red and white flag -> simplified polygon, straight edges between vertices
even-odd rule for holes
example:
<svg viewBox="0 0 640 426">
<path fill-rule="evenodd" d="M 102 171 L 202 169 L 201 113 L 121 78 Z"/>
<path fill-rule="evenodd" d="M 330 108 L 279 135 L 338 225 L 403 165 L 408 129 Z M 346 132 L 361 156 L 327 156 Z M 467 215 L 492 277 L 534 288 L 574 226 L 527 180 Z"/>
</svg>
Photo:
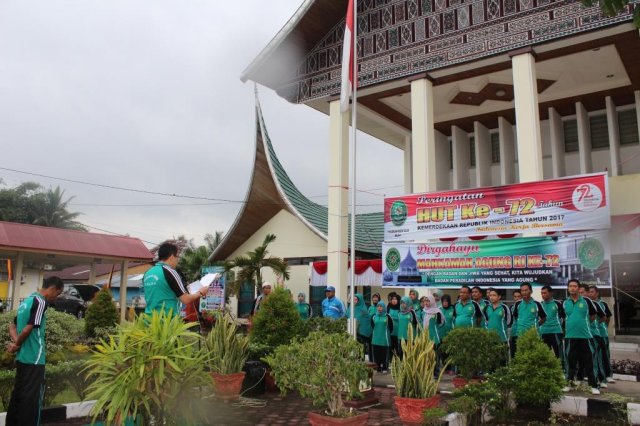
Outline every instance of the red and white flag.
<svg viewBox="0 0 640 426">
<path fill-rule="evenodd" d="M 346 23 L 344 35 L 344 39 L 342 59 L 341 80 L 341 93 L 340 97 L 341 111 L 344 112 L 348 111 L 349 107 L 349 100 L 354 87 L 353 63 L 354 59 L 354 44 L 353 39 L 354 31 L 354 0 L 349 0 L 346 18 Z"/>
</svg>

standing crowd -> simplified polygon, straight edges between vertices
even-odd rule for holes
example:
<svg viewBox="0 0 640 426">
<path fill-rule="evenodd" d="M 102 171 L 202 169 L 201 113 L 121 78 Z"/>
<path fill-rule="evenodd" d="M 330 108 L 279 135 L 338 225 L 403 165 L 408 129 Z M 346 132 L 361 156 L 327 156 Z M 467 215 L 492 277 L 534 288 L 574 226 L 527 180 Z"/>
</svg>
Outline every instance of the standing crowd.
<svg viewBox="0 0 640 426">
<path fill-rule="evenodd" d="M 514 357 L 519 337 L 533 327 L 560 361 L 568 381 L 564 391 L 572 390 L 583 380 L 587 381 L 593 394 L 599 394 L 601 389 L 613 382 L 609 350 L 608 327 L 612 314 L 606 302 L 601 299 L 597 286 L 582 285 L 577 279 L 570 279 L 567 285 L 568 298 L 563 301 L 555 299 L 553 289 L 549 286 L 541 287 L 541 301 L 532 299 L 532 284 L 524 282 L 513 294 L 514 302 L 510 307 L 502 302 L 500 292 L 494 288 L 487 289 L 485 298 L 480 287 L 461 286 L 457 302 L 453 303 L 450 296 L 437 289 L 430 289 L 425 296 L 419 297 L 418 291 L 411 289 L 408 296 L 401 296 L 392 291 L 386 304 L 377 293 L 371 296 L 371 303 L 368 307 L 362 294 L 355 294 L 352 300 L 357 327 L 357 338 L 362 344 L 369 359 L 377 364 L 379 372 L 388 373 L 390 357 L 394 355 L 402 357 L 402 341 L 409 339 L 409 327 L 412 327 L 414 336 L 426 330 L 435 345 L 440 365 L 446 363 L 446 355 L 439 348 L 444 338 L 455 328 L 477 327 L 495 331 L 504 344 L 507 360 Z M 349 316 L 351 310 L 335 294 L 335 288 L 328 285 L 322 305 L 322 316 L 336 319 Z M 310 305 L 305 301 L 304 293 L 298 295 L 298 310 L 303 318 L 309 318 L 312 314 Z"/>
</svg>

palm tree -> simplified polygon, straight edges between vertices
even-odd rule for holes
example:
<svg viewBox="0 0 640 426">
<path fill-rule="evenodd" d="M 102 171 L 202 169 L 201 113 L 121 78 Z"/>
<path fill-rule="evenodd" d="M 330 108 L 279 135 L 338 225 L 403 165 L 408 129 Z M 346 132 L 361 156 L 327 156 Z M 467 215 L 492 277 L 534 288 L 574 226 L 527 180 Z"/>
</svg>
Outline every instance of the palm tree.
<svg viewBox="0 0 640 426">
<path fill-rule="evenodd" d="M 289 265 L 282 258 L 269 256 L 268 248 L 269 244 L 276 240 L 276 236 L 272 234 L 268 234 L 261 245 L 257 247 L 252 251 L 249 251 L 246 255 L 238 257 L 227 263 L 226 268 L 239 268 L 235 275 L 233 290 L 236 295 L 242 283 L 253 283 L 257 289 L 261 288 L 263 282 L 262 277 L 262 268 L 269 268 L 279 277 L 285 280 L 290 279 Z"/>
<path fill-rule="evenodd" d="M 60 189 L 58 185 L 54 191 L 50 189 L 46 192 L 34 195 L 33 197 L 34 201 L 32 206 L 34 219 L 32 224 L 59 228 L 86 231 L 85 227 L 75 219 L 82 214 L 77 212 L 72 213 L 67 210 L 68 204 L 73 200 L 73 196 L 63 201 L 65 191 Z"/>
<path fill-rule="evenodd" d="M 222 240 L 223 235 L 223 231 L 215 231 L 213 235 L 208 233 L 204 236 L 205 244 L 197 247 L 190 241 L 188 243 L 182 251 L 179 264 L 179 268 L 185 275 L 189 282 L 196 280 L 200 274 L 201 267 L 210 265 L 209 257 L 218 246 Z"/>
</svg>

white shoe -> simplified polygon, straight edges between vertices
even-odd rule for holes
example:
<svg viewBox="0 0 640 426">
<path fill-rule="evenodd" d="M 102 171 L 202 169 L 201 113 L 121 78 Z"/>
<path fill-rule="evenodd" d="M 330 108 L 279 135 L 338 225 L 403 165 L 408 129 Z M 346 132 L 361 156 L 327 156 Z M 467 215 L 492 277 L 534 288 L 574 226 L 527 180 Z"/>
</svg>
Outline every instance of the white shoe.
<svg viewBox="0 0 640 426">
<path fill-rule="evenodd" d="M 597 388 L 591 388 L 591 394 L 594 395 L 600 395 L 601 393 L 599 389 Z"/>
<path fill-rule="evenodd" d="M 578 380 L 574 382 L 574 385 L 577 389 L 577 387 L 581 386 L 582 382 L 579 380 Z"/>
<path fill-rule="evenodd" d="M 600 388 L 606 388 L 609 386 L 605 383 L 607 382 L 604 382 L 600 384 Z"/>
<path fill-rule="evenodd" d="M 573 390 L 574 389 L 570 386 L 566 386 L 561 390 L 564 392 L 569 392 Z"/>
<path fill-rule="evenodd" d="M 611 376 L 610 378 L 607 378 L 607 382 L 610 383 L 616 383 L 615 378 L 614 380 Z"/>
</svg>

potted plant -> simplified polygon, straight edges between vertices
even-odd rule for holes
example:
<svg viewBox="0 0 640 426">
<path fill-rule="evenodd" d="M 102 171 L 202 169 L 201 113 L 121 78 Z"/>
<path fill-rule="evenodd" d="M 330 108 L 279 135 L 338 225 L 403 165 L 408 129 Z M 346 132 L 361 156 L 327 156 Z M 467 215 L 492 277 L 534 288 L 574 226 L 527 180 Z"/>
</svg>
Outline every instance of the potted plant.
<svg viewBox="0 0 640 426">
<path fill-rule="evenodd" d="M 507 351 L 505 344 L 501 341 L 499 336 L 496 332 L 480 328 L 458 328 L 451 331 L 444 339 L 442 345 L 442 350 L 448 354 L 448 358 L 452 365 L 457 367 L 459 377 L 454 378 L 454 386 L 457 388 L 464 386 L 470 381 L 475 381 L 479 380 L 482 373 L 488 373 L 492 372 L 500 366 L 505 359 Z"/>
<path fill-rule="evenodd" d="M 402 345 L 403 357 L 394 356 L 391 365 L 391 371 L 396 390 L 394 401 L 402 422 L 409 424 L 420 424 L 423 420 L 423 413 L 425 409 L 438 407 L 440 400 L 438 393 L 438 386 L 445 368 L 442 368 L 439 375 L 435 377 L 435 369 L 437 365 L 437 359 L 434 344 L 429 338 L 428 330 L 424 331 L 414 338 L 413 329 L 409 327 L 407 340 L 403 340 Z"/>
<path fill-rule="evenodd" d="M 248 347 L 249 343 L 248 337 L 238 333 L 238 327 L 234 320 L 227 314 L 218 316 L 211 331 L 205 339 L 205 349 L 216 395 L 220 396 L 225 402 L 239 397 L 245 374 L 243 368 L 249 355 Z"/>
<path fill-rule="evenodd" d="M 278 347 L 266 360 L 271 367 L 278 386 L 283 394 L 290 390 L 298 391 L 302 397 L 311 398 L 315 406 L 324 406 L 323 412 L 309 412 L 308 417 L 309 423 L 314 426 L 339 424 L 354 425 L 365 425 L 368 419 L 368 413 L 358 413 L 354 410 L 345 408 L 343 397 L 352 398 L 359 394 L 358 387 L 361 381 L 366 380 L 368 376 L 367 368 L 362 361 L 363 356 L 362 345 L 350 336 L 343 333 L 328 334 L 321 332 L 313 332 L 303 340 L 295 339 L 291 344 Z"/>
</svg>

